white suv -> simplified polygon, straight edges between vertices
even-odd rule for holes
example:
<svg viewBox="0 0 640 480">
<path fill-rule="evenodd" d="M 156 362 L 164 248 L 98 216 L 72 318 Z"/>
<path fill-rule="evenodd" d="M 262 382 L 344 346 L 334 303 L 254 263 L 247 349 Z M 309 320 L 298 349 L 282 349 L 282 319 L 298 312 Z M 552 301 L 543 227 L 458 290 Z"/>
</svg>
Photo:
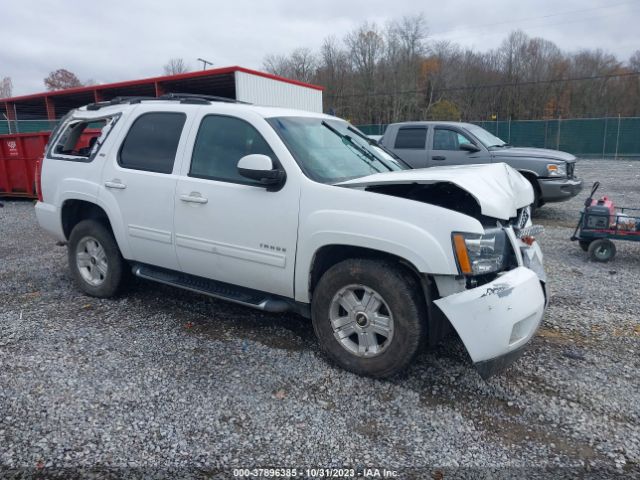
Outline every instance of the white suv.
<svg viewBox="0 0 640 480">
<path fill-rule="evenodd" d="M 407 366 L 423 343 L 436 344 L 453 325 L 483 377 L 491 374 L 515 359 L 541 323 L 546 301 L 541 253 L 528 215 L 534 192 L 525 178 L 504 163 L 414 170 L 344 121 L 328 115 L 227 102 L 213 97 L 174 95 L 163 98 L 124 98 L 90 105 L 70 112 L 53 132 L 42 163 L 37 214 L 40 225 L 59 240 L 68 242 L 69 266 L 80 290 L 98 298 L 116 295 L 130 274 L 272 312 L 294 311 L 311 318 L 322 349 L 347 370 L 378 377 L 388 376 Z"/>
</svg>

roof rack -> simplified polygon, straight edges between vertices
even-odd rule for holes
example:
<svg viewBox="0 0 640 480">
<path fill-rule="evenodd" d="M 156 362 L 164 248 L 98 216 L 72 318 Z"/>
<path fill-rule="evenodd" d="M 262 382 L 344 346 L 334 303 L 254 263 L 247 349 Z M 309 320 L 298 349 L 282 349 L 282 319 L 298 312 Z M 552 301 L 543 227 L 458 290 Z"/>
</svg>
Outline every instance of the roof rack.
<svg viewBox="0 0 640 480">
<path fill-rule="evenodd" d="M 214 102 L 232 103 L 243 104 L 251 104 L 248 102 L 241 101 L 234 99 L 225 97 L 209 95 L 198 94 L 184 93 L 167 93 L 157 98 L 159 99 L 180 100 L 184 103 L 201 103 L 205 102 L 209 103 L 213 101 Z"/>
<path fill-rule="evenodd" d="M 92 103 L 87 105 L 87 110 L 98 110 L 105 107 L 115 105 L 127 103 L 131 104 L 134 103 L 139 103 L 144 100 L 157 100 L 157 97 L 135 96 L 119 96 L 107 101 L 105 101 Z"/>
<path fill-rule="evenodd" d="M 224 97 L 207 95 L 184 93 L 168 93 L 158 97 L 144 96 L 119 96 L 107 101 L 92 103 L 87 105 L 87 110 L 95 111 L 105 107 L 122 104 L 135 104 L 144 101 L 164 101 L 169 100 L 178 101 L 184 104 L 211 104 L 211 102 L 237 103 L 240 104 L 250 104 L 250 103 Z"/>
</svg>

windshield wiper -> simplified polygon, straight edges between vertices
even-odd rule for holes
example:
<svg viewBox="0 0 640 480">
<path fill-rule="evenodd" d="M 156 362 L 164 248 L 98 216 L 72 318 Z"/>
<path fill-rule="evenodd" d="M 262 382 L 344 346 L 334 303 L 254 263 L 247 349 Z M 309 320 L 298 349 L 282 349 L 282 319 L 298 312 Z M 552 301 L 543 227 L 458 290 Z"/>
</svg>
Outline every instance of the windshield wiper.
<svg viewBox="0 0 640 480">
<path fill-rule="evenodd" d="M 373 165 L 373 162 L 378 162 L 385 166 L 390 172 L 392 169 L 373 154 L 361 146 L 356 143 L 350 136 L 341 133 L 327 122 L 323 120 L 321 124 L 332 132 L 340 138 L 341 138 L 343 142 L 347 143 L 357 150 L 360 154 L 366 156 L 365 160 L 370 167 L 380 173 L 380 170 Z"/>
<path fill-rule="evenodd" d="M 359 137 L 366 141 L 370 145 L 371 145 L 380 149 L 386 153 L 399 163 L 409 168 L 409 165 L 404 162 L 399 156 L 384 146 L 379 142 L 375 140 L 368 137 L 356 129 L 351 126 L 347 126 L 348 130 L 354 133 Z M 381 160 L 378 160 L 382 163 L 385 163 Z"/>
<path fill-rule="evenodd" d="M 369 144 L 371 145 L 378 146 L 378 142 L 368 137 L 351 126 L 347 126 L 347 130 L 348 130 L 355 134 L 364 140 Z"/>
</svg>

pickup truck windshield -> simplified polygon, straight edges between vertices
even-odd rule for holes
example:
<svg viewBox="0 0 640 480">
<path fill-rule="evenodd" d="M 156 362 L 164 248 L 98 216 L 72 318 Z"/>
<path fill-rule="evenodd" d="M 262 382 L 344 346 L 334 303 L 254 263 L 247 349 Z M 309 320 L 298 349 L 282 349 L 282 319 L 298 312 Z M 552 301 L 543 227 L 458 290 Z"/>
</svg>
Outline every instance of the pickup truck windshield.
<svg viewBox="0 0 640 480">
<path fill-rule="evenodd" d="M 276 117 L 267 120 L 283 141 L 305 174 L 313 180 L 323 183 L 336 183 L 377 173 L 408 169 L 409 167 L 393 157 L 381 148 L 369 143 L 366 138 L 349 129 L 350 125 L 346 122 L 338 120 L 307 117 Z"/>
<path fill-rule="evenodd" d="M 476 125 L 469 125 L 467 128 L 469 132 L 475 136 L 484 146 L 488 148 L 493 147 L 502 147 L 507 145 L 506 142 L 495 136 L 486 130 Z"/>
</svg>

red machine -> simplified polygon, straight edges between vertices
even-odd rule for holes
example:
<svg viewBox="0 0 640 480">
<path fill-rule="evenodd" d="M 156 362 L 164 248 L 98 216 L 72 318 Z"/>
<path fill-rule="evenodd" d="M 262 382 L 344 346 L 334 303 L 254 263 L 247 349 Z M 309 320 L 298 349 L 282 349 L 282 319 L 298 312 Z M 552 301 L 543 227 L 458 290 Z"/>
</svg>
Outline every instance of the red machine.
<svg viewBox="0 0 640 480">
<path fill-rule="evenodd" d="M 578 241 L 580 246 L 584 251 L 588 251 L 591 258 L 596 261 L 606 262 L 614 258 L 617 249 L 611 239 L 640 242 L 640 208 L 620 207 L 615 207 L 612 201 L 606 196 L 598 200 L 592 199 L 599 186 L 599 182 L 595 182 L 589 197 L 585 201 L 580 219 L 571 238 L 572 241 Z"/>
<path fill-rule="evenodd" d="M 585 206 L 587 214 L 585 218 L 585 228 L 606 229 L 615 223 L 616 213 L 614 204 L 606 195 L 597 200 L 590 197 L 590 203 L 585 202 Z"/>
</svg>

